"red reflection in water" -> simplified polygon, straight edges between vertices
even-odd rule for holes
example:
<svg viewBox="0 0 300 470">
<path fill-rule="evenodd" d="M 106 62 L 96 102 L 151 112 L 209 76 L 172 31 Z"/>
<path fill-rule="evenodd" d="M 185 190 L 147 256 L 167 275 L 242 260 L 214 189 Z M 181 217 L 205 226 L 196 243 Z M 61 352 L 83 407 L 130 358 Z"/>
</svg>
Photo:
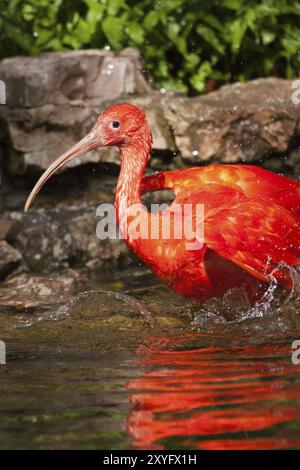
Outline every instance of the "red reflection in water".
<svg viewBox="0 0 300 470">
<path fill-rule="evenodd" d="M 133 448 L 152 449 L 165 449 L 165 439 L 173 438 L 184 448 L 219 449 L 267 449 L 292 448 L 300 446 L 300 384 L 295 381 L 299 376 L 300 367 L 292 364 L 290 344 L 256 345 L 241 346 L 225 349 L 218 347 L 199 347 L 202 341 L 198 336 L 197 348 L 195 336 L 161 338 L 149 337 L 139 349 L 140 363 L 146 370 L 142 376 L 128 382 L 127 387 L 132 392 L 130 399 L 134 406 L 128 420 L 128 431 L 132 437 Z M 289 429 L 286 423 L 298 421 L 299 426 L 295 425 Z M 279 425 L 285 423 L 285 427 Z"/>
</svg>

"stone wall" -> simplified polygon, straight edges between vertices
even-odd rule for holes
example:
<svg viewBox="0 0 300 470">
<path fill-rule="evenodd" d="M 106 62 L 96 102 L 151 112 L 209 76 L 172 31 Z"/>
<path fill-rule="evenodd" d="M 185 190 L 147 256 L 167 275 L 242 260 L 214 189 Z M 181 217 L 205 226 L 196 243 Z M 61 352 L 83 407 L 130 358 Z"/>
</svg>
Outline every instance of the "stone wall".
<svg viewBox="0 0 300 470">
<path fill-rule="evenodd" d="M 0 106 L 2 168 L 13 175 L 23 175 L 32 170 L 44 170 L 55 157 L 73 144 L 90 129 L 99 113 L 113 101 L 130 101 L 143 107 L 147 112 L 154 135 L 153 149 L 158 152 L 178 154 L 177 164 L 215 161 L 220 162 L 255 162 L 281 153 L 283 166 L 300 134 L 300 106 L 292 104 L 291 97 L 292 93 L 291 82 L 274 78 L 256 80 L 248 83 L 225 86 L 210 94 L 190 98 L 171 92 L 153 91 L 143 76 L 141 61 L 135 49 L 125 49 L 118 56 L 109 51 L 93 50 L 46 54 L 33 58 L 13 58 L 0 61 L 0 79 L 5 81 L 7 88 L 7 104 Z M 117 152 L 113 149 L 103 149 L 90 153 L 70 165 L 80 165 L 84 162 L 117 161 Z"/>
</svg>

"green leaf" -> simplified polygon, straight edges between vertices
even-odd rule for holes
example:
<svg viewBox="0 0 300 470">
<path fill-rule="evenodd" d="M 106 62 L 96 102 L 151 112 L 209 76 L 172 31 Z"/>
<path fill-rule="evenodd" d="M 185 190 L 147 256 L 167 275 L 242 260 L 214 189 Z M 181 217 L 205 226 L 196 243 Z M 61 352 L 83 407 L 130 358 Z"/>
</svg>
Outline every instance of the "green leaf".
<svg viewBox="0 0 300 470">
<path fill-rule="evenodd" d="M 107 11 L 109 15 L 114 16 L 118 14 L 119 14 L 120 10 L 124 10 L 128 9 L 128 6 L 127 6 L 125 1 L 123 0 L 111 0 L 107 1 Z"/>
<path fill-rule="evenodd" d="M 240 48 L 243 39 L 246 31 L 247 30 L 247 26 L 243 20 L 244 19 L 238 18 L 231 23 L 229 29 L 230 34 L 229 39 L 231 43 L 231 48 L 232 52 L 236 54 Z"/>
<path fill-rule="evenodd" d="M 196 73 L 191 77 L 190 82 L 192 84 L 196 91 L 201 92 L 205 91 L 205 81 L 207 78 L 211 78 L 212 73 L 212 69 L 211 65 L 209 61 L 204 61 L 198 69 Z"/>
<path fill-rule="evenodd" d="M 195 69 L 199 63 L 200 59 L 198 55 L 194 53 L 190 53 L 185 56 L 186 64 L 186 65 L 188 69 Z"/>
<path fill-rule="evenodd" d="M 265 30 L 262 30 L 261 33 L 262 41 L 263 45 L 268 45 L 273 42 L 276 37 L 276 34 L 273 32 Z"/>
<path fill-rule="evenodd" d="M 109 42 L 114 48 L 119 49 L 121 46 L 124 36 L 124 31 L 123 22 L 118 18 L 112 16 L 108 16 L 103 20 L 102 24 L 103 30 L 106 37 Z"/>
<path fill-rule="evenodd" d="M 156 10 L 149 12 L 145 17 L 143 23 L 144 26 L 146 30 L 151 30 L 156 26 L 159 21 L 159 14 Z"/>
<path fill-rule="evenodd" d="M 206 26 L 198 25 L 200 26 L 197 26 L 196 30 L 203 39 L 209 44 L 217 51 L 221 54 L 225 53 L 224 52 L 224 45 L 219 39 L 216 34 L 210 27 Z"/>
<path fill-rule="evenodd" d="M 210 14 L 205 14 L 199 15 L 199 19 L 200 18 L 212 27 L 219 31 L 220 32 L 222 32 L 224 28 L 224 26 L 220 20 L 217 17 Z"/>
<path fill-rule="evenodd" d="M 239 10 L 243 7 L 244 1 L 242 0 L 223 0 L 222 2 L 222 6 L 232 10 Z"/>
<path fill-rule="evenodd" d="M 136 45 L 139 45 L 143 43 L 144 39 L 144 31 L 142 27 L 137 23 L 131 23 L 130 25 L 126 27 L 126 32 Z"/>
</svg>

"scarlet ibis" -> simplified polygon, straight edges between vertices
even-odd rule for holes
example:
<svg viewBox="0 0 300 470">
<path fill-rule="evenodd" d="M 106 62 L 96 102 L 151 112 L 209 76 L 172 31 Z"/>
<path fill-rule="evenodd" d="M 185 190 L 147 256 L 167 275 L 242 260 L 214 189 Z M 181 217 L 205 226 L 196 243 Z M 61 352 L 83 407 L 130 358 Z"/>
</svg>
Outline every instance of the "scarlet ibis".
<svg viewBox="0 0 300 470">
<path fill-rule="evenodd" d="M 115 199 L 116 214 L 125 242 L 165 285 L 189 299 L 199 302 L 204 302 L 213 297 L 221 297 L 231 288 L 244 288 L 252 302 L 261 294 L 261 286 L 267 286 L 272 275 L 282 287 L 290 289 L 292 284 L 290 269 L 300 267 L 300 183 L 296 181 L 255 166 L 215 164 L 203 167 L 196 167 L 156 173 L 143 178 L 152 144 L 152 135 L 144 111 L 129 103 L 114 104 L 103 112 L 90 132 L 69 150 L 53 162 L 40 178 L 26 201 L 25 212 L 29 208 L 44 183 L 66 163 L 87 152 L 103 146 L 115 146 L 119 148 L 121 164 Z M 192 215 L 195 227 L 195 241 L 197 241 L 197 230 L 205 235 L 197 249 L 189 249 L 190 240 L 185 234 L 180 238 L 171 233 L 169 238 L 163 237 L 160 231 L 160 237 L 132 237 L 130 231 L 130 224 L 123 224 L 131 207 L 138 205 L 140 209 L 138 216 L 140 226 L 154 226 L 157 221 L 162 227 L 171 214 L 174 224 L 184 221 L 185 213 L 177 210 L 187 205 L 201 205 L 205 208 L 201 227 Z M 145 193 L 169 188 L 175 195 L 175 199 L 165 210 L 155 213 L 148 212 L 142 204 L 141 195 Z"/>
</svg>

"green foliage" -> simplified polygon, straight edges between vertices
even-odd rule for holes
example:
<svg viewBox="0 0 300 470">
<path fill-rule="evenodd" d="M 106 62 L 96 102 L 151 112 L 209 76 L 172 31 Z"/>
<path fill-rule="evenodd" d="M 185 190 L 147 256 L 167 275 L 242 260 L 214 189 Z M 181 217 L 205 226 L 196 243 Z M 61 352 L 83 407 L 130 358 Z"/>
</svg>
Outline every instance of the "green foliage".
<svg viewBox="0 0 300 470">
<path fill-rule="evenodd" d="M 81 48 L 97 48 L 110 47 L 116 51 L 129 46 L 138 47 L 145 61 L 145 69 L 157 87 L 180 89 L 189 93 L 202 92 L 215 87 L 220 84 L 238 80 L 242 81 L 259 76 L 276 75 L 290 78 L 300 74 L 300 35 L 298 26 L 300 22 L 300 0 L 111 0 L 0 0 L 0 56 L 5 57 L 20 54 L 28 54 L 32 55 L 51 50 L 57 51 Z"/>
</svg>

